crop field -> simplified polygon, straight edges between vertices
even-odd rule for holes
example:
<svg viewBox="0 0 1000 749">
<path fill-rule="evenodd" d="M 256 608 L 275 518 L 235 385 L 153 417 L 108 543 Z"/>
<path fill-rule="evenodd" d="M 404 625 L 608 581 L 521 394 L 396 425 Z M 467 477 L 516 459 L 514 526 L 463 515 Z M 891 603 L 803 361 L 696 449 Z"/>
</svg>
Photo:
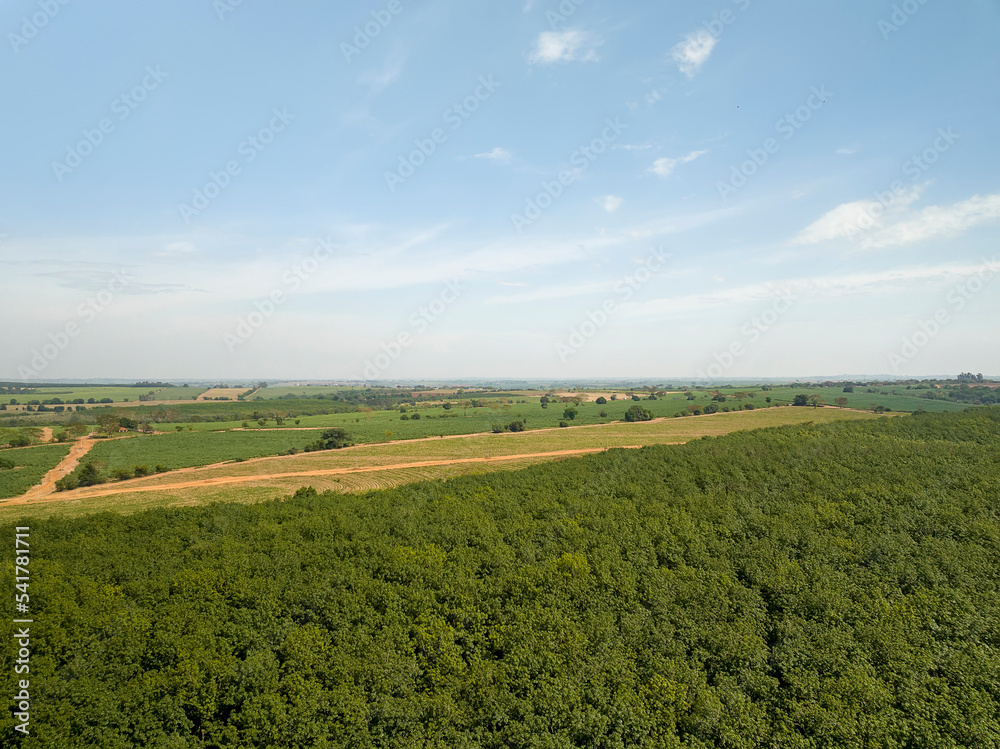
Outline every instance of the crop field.
<svg viewBox="0 0 1000 749">
<path fill-rule="evenodd" d="M 218 501 L 254 502 L 272 499 L 307 485 L 339 491 L 358 491 L 396 486 L 418 480 L 435 479 L 516 468 L 571 456 L 538 454 L 597 451 L 609 448 L 681 443 L 704 437 L 715 437 L 738 431 L 786 425 L 886 418 L 858 412 L 835 409 L 778 408 L 755 411 L 630 424 L 625 423 L 530 432 L 425 439 L 263 459 L 187 470 L 58 494 L 41 503 L 0 508 L 0 518 L 24 514 L 83 514 L 105 510 L 132 512 L 156 507 L 201 504 Z M 159 438 L 136 438 L 99 445 L 106 448 L 151 445 Z M 136 452 L 118 464 L 129 467 L 140 453 Z M 339 473 L 315 476 L 287 476 L 318 471 Z M 198 453 L 177 451 L 176 455 L 192 459 Z M 242 482 L 212 485 L 211 481 L 224 482 L 234 479 Z M 151 455 L 140 456 L 152 467 Z M 156 492 L 135 490 L 164 487 Z"/>
<path fill-rule="evenodd" d="M 65 387 L 46 387 L 36 388 L 32 391 L 9 396 L 3 396 L 3 402 L 9 403 L 11 399 L 16 399 L 18 403 L 23 405 L 33 400 L 44 401 L 57 398 L 66 403 L 78 399 L 86 400 L 93 398 L 96 402 L 109 397 L 113 402 L 138 401 L 140 395 L 145 395 L 151 392 L 155 392 L 156 388 L 143 387 L 102 386 L 84 387 L 67 386 Z"/>
<path fill-rule="evenodd" d="M 274 386 L 264 388 L 255 393 L 254 397 L 259 397 L 265 400 L 271 400 L 285 397 L 291 395 L 297 397 L 316 397 L 320 395 L 328 396 L 340 394 L 350 390 L 351 388 L 340 386 L 330 386 L 308 385 L 306 386 Z"/>
<path fill-rule="evenodd" d="M 216 400 L 220 399 L 237 400 L 238 397 L 251 390 L 252 388 L 242 387 L 240 388 L 212 388 L 205 391 L 198 395 L 197 400 Z"/>
<path fill-rule="evenodd" d="M 70 444 L 56 444 L 24 448 L 0 452 L 0 498 L 8 498 L 22 495 L 32 487 L 39 483 L 48 471 L 56 467 L 69 452 Z"/>
<path fill-rule="evenodd" d="M 857 385 L 853 393 L 844 393 L 841 388 L 821 387 L 797 388 L 777 387 L 763 394 L 771 397 L 773 402 L 788 403 L 792 401 L 796 394 L 819 395 L 825 405 L 835 405 L 835 398 L 847 398 L 847 408 L 870 409 L 874 403 L 895 411 L 913 412 L 919 410 L 938 412 L 963 410 L 968 405 L 959 403 L 923 398 L 919 396 L 928 389 L 907 390 L 905 386 L 875 386 Z M 722 389 L 721 392 L 728 393 L 729 389 Z"/>
<path fill-rule="evenodd" d="M 281 454 L 293 448 L 299 450 L 318 439 L 320 433 L 309 431 L 265 431 L 255 432 L 229 431 L 225 432 L 178 432 L 159 435 L 142 436 L 97 442 L 87 455 L 87 461 L 99 464 L 108 471 L 133 469 L 138 464 L 153 470 L 158 465 L 167 470 Z"/>
<path fill-rule="evenodd" d="M 200 387 L 167 387 L 160 391 L 155 396 L 155 400 L 162 401 L 185 400 L 190 400 L 194 401 L 197 397 L 206 391 L 206 388 Z"/>
</svg>

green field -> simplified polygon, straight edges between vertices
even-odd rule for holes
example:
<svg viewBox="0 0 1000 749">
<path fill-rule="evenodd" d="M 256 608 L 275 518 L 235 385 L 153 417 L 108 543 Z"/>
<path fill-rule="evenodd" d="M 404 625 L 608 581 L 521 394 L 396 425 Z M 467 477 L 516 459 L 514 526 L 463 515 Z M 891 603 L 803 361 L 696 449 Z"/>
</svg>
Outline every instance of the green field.
<svg viewBox="0 0 1000 749">
<path fill-rule="evenodd" d="M 140 464 L 154 471 L 157 464 L 167 470 L 208 465 L 220 462 L 283 454 L 292 448 L 302 450 L 308 444 L 317 440 L 320 433 L 305 431 L 269 431 L 265 432 L 187 432 L 150 436 L 139 436 L 98 442 L 87 455 L 84 462 L 93 462 L 107 473 L 117 469 L 128 470 Z"/>
<path fill-rule="evenodd" d="M 320 395 L 327 396 L 341 394 L 351 390 L 352 388 L 341 386 L 288 386 L 282 387 L 268 387 L 258 390 L 253 397 L 255 398 L 259 397 L 265 400 L 271 400 L 291 395 L 298 397 L 316 397 Z"/>
<path fill-rule="evenodd" d="M 32 445 L 40 443 L 40 428 L 34 427 L 13 428 L 5 427 L 0 427 L 0 448 L 4 448 L 10 445 L 11 441 L 21 437 L 28 439 Z"/>
<path fill-rule="evenodd" d="M 25 404 L 32 400 L 44 401 L 55 398 L 59 398 L 65 403 L 81 398 L 85 400 L 92 398 L 96 401 L 106 398 L 110 398 L 115 402 L 121 402 L 127 400 L 138 402 L 139 397 L 157 389 L 149 386 L 139 387 L 105 386 L 82 387 L 66 386 L 64 387 L 43 387 L 37 388 L 32 391 L 8 396 L 2 396 L 4 402 L 9 403 L 11 399 L 16 399 L 19 404 Z"/>
<path fill-rule="evenodd" d="M 921 398 L 920 393 L 927 392 L 928 388 L 909 390 L 904 386 L 878 386 L 856 385 L 854 393 L 844 393 L 842 387 L 822 387 L 800 388 L 776 387 L 762 395 L 771 396 L 774 402 L 787 403 L 791 402 L 797 394 L 820 395 L 824 404 L 835 405 L 835 398 L 846 398 L 848 402 L 847 407 L 865 410 L 869 410 L 874 403 L 896 411 L 911 412 L 921 410 L 932 412 L 959 411 L 968 408 L 967 404 Z M 728 393 L 731 389 L 722 389 L 721 392 Z"/>
<path fill-rule="evenodd" d="M 48 471 L 56 467 L 69 452 L 70 444 L 57 444 L 2 451 L 0 455 L 0 498 L 8 498 L 22 495 L 30 488 L 39 483 Z M 7 461 L 15 464 L 13 468 L 3 468 Z"/>
</svg>

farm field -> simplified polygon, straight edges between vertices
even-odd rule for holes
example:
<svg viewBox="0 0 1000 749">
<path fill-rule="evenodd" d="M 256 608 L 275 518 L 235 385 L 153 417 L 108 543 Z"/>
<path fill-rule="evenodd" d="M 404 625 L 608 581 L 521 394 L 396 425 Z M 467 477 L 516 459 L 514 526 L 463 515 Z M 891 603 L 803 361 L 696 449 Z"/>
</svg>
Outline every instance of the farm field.
<svg viewBox="0 0 1000 749">
<path fill-rule="evenodd" d="M 0 499 L 20 496 L 39 483 L 48 471 L 56 467 L 70 451 L 70 444 L 55 444 L 0 451 Z"/>
<path fill-rule="evenodd" d="M 157 392 L 154 399 L 157 401 L 168 401 L 189 400 L 194 401 L 200 394 L 204 393 L 207 389 L 203 387 L 168 387 Z"/>
<path fill-rule="evenodd" d="M 197 401 L 204 401 L 224 399 L 227 400 L 236 400 L 242 395 L 249 392 L 253 388 L 245 387 L 238 388 L 211 388 L 203 392 L 197 396 Z"/>
<path fill-rule="evenodd" d="M 927 392 L 926 388 L 907 391 L 904 386 L 870 386 L 857 385 L 853 393 L 842 392 L 842 388 L 820 387 L 800 388 L 777 387 L 763 394 L 771 397 L 775 403 L 790 403 L 798 393 L 802 393 L 808 396 L 819 395 L 825 405 L 833 405 L 836 398 L 847 398 L 847 408 L 869 410 L 874 403 L 895 411 L 911 412 L 921 410 L 932 412 L 959 411 L 967 407 L 967 404 L 921 398 L 920 393 Z M 723 394 L 730 391 L 722 389 Z"/>
<path fill-rule="evenodd" d="M 226 461 L 247 459 L 280 454 L 294 448 L 300 450 L 318 438 L 318 433 L 307 431 L 262 431 L 258 432 L 226 431 L 222 432 L 178 432 L 159 435 L 142 435 L 121 439 L 96 442 L 88 454 L 88 460 L 102 465 L 108 471 L 133 468 L 138 465 L 144 465 L 151 469 L 160 464 L 167 470 L 205 465 Z"/>
<path fill-rule="evenodd" d="M 602 451 L 608 448 L 677 443 L 739 431 L 792 424 L 879 419 L 873 414 L 835 409 L 776 408 L 747 412 L 629 424 L 625 423 L 530 432 L 423 439 L 272 458 L 183 470 L 134 480 L 61 493 L 40 504 L 0 507 L 0 517 L 14 516 L 19 512 L 76 514 L 106 510 L 133 511 L 151 507 L 219 501 L 262 501 L 307 485 L 341 491 L 358 491 L 427 479 L 511 469 L 566 456 L 541 457 L 536 454 L 572 451 Z M 181 483 L 221 481 L 241 478 L 238 484 L 207 485 L 174 490 L 171 485 Z M 137 442 L 136 448 L 152 444 L 152 438 L 135 438 L 99 446 L 111 448 Z M 317 471 L 341 471 L 327 476 L 279 476 Z M 126 459 L 118 455 L 119 464 L 132 468 L 137 451 Z M 164 487 L 156 491 L 134 492 L 134 488 Z M 451 465 L 408 465 L 442 461 Z M 143 456 L 152 468 L 155 459 Z M 176 455 L 195 455 L 178 449 Z M 496 460 L 516 455 L 516 460 Z M 95 447 L 87 458 L 93 461 Z"/>
<path fill-rule="evenodd" d="M 92 398 L 96 401 L 107 398 L 115 402 L 138 401 L 140 395 L 145 395 L 151 392 L 155 392 L 157 388 L 127 386 L 104 386 L 82 387 L 67 386 L 65 387 L 44 387 L 36 388 L 29 392 L 20 393 L 8 396 L 0 396 L 3 402 L 9 403 L 11 399 L 16 399 L 19 404 L 25 404 L 33 400 L 43 401 L 55 398 L 61 399 L 65 403 L 81 398 L 85 401 Z"/>
</svg>

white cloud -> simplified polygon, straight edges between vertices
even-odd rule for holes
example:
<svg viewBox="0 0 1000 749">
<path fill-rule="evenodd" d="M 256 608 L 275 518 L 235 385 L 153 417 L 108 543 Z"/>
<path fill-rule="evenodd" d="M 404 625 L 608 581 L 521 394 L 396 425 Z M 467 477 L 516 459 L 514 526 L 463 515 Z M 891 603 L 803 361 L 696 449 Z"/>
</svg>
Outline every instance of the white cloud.
<svg viewBox="0 0 1000 749">
<path fill-rule="evenodd" d="M 858 149 L 854 148 L 839 148 L 834 152 L 838 155 L 844 155 L 846 156 L 856 154 Z"/>
<path fill-rule="evenodd" d="M 624 199 L 620 197 L 612 195 L 608 195 L 603 198 L 602 205 L 605 211 L 609 213 L 615 212 L 623 203 Z"/>
<path fill-rule="evenodd" d="M 691 162 L 708 152 L 703 150 L 699 150 L 692 152 L 685 156 L 676 159 L 667 157 L 657 159 L 648 170 L 662 177 L 669 177 L 679 165 Z"/>
<path fill-rule="evenodd" d="M 718 40 L 706 31 L 701 30 L 688 34 L 683 40 L 674 47 L 671 53 L 672 58 L 682 72 L 690 78 L 693 78 L 703 64 L 707 61 Z"/>
<path fill-rule="evenodd" d="M 474 158 L 480 158 L 489 160 L 504 164 L 509 164 L 511 160 L 512 156 L 511 152 L 501 147 L 495 147 L 492 151 L 484 153 L 475 154 Z"/>
<path fill-rule="evenodd" d="M 540 33 L 533 55 L 533 61 L 549 63 L 572 61 L 598 61 L 595 49 L 599 44 L 599 40 L 589 33 L 579 30 L 567 30 L 565 31 L 552 31 Z"/>
<path fill-rule="evenodd" d="M 816 244 L 839 239 L 857 239 L 861 249 L 879 249 L 906 245 L 934 238 L 958 236 L 978 226 L 1000 219 L 1000 194 L 973 197 L 948 206 L 928 206 L 918 211 L 910 210 L 910 206 L 919 198 L 924 186 L 918 186 L 899 194 L 886 206 L 875 200 L 856 201 L 838 206 L 807 227 L 792 240 L 792 244 L 803 245 Z"/>
</svg>

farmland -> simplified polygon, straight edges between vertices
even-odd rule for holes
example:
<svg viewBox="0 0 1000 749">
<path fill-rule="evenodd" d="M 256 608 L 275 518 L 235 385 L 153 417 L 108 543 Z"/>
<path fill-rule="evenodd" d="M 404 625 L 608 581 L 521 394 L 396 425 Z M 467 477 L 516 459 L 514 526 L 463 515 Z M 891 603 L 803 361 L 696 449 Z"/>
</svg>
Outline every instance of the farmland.
<svg viewBox="0 0 1000 749">
<path fill-rule="evenodd" d="M 0 452 L 0 498 L 16 497 L 23 494 L 40 482 L 47 472 L 56 467 L 69 452 L 71 446 L 65 444 L 61 445 L 45 445 L 4 451 Z"/>
<path fill-rule="evenodd" d="M 400 485 L 409 481 L 517 468 L 546 460 L 532 455 L 570 451 L 600 451 L 608 448 L 677 443 L 739 431 L 794 424 L 876 419 L 872 414 L 828 409 L 775 408 L 701 417 L 629 424 L 620 422 L 601 425 L 513 433 L 435 438 L 359 446 L 349 449 L 249 460 L 81 489 L 53 496 L 53 501 L 31 506 L 30 513 L 75 513 L 105 510 L 128 511 L 163 505 L 202 503 L 210 501 L 252 501 L 272 497 L 275 491 L 294 491 L 305 484 L 342 491 L 353 491 Z M 169 453 L 176 464 L 208 465 L 202 449 L 224 460 L 239 450 L 259 452 L 262 446 L 239 442 L 250 437 L 305 435 L 315 440 L 316 432 L 267 432 L 254 435 L 236 432 L 213 435 L 193 433 L 164 435 L 173 438 L 155 452 L 149 452 L 161 438 L 140 437 L 97 444 L 87 457 L 114 467 L 129 468 L 144 462 L 151 469 Z M 0 508 L 0 517 L 30 509 L 23 507 Z M 179 491 L 171 487 L 179 483 L 205 482 Z M 212 484 L 232 479 L 242 482 L 237 486 Z M 416 463 L 445 463 L 404 468 L 395 467 Z M 270 449 L 286 448 L 287 442 L 273 442 Z M 298 476 L 294 475 L 329 471 L 328 475 Z M 146 492 L 150 487 L 163 487 L 162 491 Z M 518 456 L 514 461 L 496 459 Z"/>
<path fill-rule="evenodd" d="M 552 746 L 988 746 L 1000 718 L 996 585 L 1000 540 L 995 498 L 1000 490 L 1000 408 L 887 418 L 855 413 L 846 420 L 730 433 L 675 446 L 655 445 L 464 477 L 414 468 L 396 488 L 373 491 L 363 483 L 326 493 L 240 486 L 237 501 L 204 507 L 180 493 L 146 513 L 137 495 L 119 497 L 124 512 L 41 517 L 30 504 L 3 515 L 44 541 L 43 552 L 32 554 L 32 616 L 45 624 L 32 629 L 32 686 L 40 695 L 31 725 L 54 746 L 92 745 L 167 746 L 185 734 L 198 746 L 275 746 L 275 724 L 302 746 L 531 746 L 533 736 L 553 737 Z M 853 412 L 784 408 L 657 422 L 466 438 L 518 450 L 547 435 L 560 441 L 615 430 L 676 429 L 691 438 L 706 425 Z M 357 448 L 431 450 L 462 439 Z M 198 721 L 164 717 L 163 704 Z"/>
</svg>

